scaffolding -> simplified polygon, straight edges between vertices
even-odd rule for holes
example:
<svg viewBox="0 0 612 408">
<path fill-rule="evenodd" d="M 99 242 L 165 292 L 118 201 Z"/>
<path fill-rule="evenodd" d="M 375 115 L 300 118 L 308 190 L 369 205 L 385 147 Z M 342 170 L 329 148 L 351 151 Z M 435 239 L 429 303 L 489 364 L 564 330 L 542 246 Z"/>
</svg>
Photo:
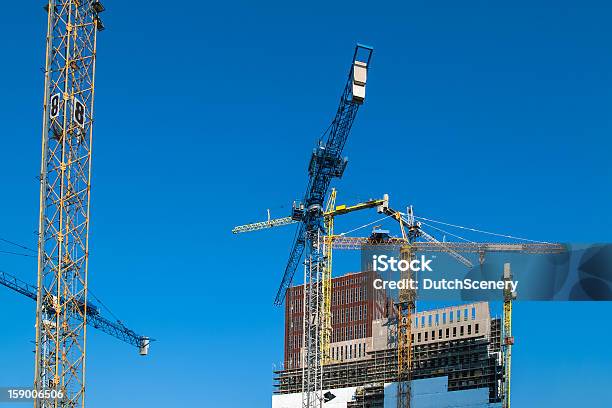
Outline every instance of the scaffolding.
<svg viewBox="0 0 612 408">
<path fill-rule="evenodd" d="M 504 369 L 501 357 L 501 320 L 495 317 L 491 322 L 491 335 L 434 342 L 428 344 L 411 346 L 411 380 L 448 376 L 448 391 L 454 391 L 479 388 L 489 388 L 489 403 L 500 403 L 503 398 L 503 389 Z M 397 348 L 392 347 L 381 350 L 369 351 L 366 359 L 326 365 L 323 374 L 323 389 L 335 389 L 349 387 L 364 387 L 369 384 L 398 382 L 397 355 Z M 285 394 L 301 392 L 302 381 L 300 368 L 274 371 L 274 394 Z"/>
</svg>

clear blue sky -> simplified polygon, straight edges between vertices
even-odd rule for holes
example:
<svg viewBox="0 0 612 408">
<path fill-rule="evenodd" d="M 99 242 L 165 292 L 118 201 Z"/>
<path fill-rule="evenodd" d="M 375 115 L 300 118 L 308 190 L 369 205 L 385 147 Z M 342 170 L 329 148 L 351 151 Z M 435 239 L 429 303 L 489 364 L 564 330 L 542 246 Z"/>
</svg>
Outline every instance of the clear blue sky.
<svg viewBox="0 0 612 408">
<path fill-rule="evenodd" d="M 131 328 L 157 338 L 147 359 L 128 346 L 90 329 L 87 373 L 88 407 L 215 407 L 231 396 L 229 407 L 264 407 L 270 404 L 273 364 L 282 361 L 283 314 L 271 306 L 293 235 L 292 228 L 236 237 L 230 233 L 232 226 L 260 219 L 270 207 L 274 217 L 287 214 L 290 203 L 304 192 L 309 151 L 334 114 L 355 41 L 374 45 L 367 97 L 345 150 L 351 160 L 344 179 L 338 183 L 341 202 L 390 194 L 397 207 L 412 203 L 421 215 L 547 241 L 595 242 L 612 240 L 610 141 L 612 133 L 612 10 L 606 1 L 400 2 L 377 5 L 373 2 L 178 2 L 106 0 L 105 31 L 99 35 L 91 236 L 90 286 Z M 516 304 L 513 401 L 517 407 L 610 407 L 611 354 L 610 303 L 526 303 Z M 3 146 L 0 150 L 0 235 L 34 247 L 37 214 L 44 52 L 46 18 L 41 1 L 4 4 L 0 17 L 2 97 L 0 101 Z M 0 386 L 31 384 L 33 377 L 34 302 L 0 287 Z M 34 283 L 35 261 L 0 254 L 0 268 Z"/>
</svg>

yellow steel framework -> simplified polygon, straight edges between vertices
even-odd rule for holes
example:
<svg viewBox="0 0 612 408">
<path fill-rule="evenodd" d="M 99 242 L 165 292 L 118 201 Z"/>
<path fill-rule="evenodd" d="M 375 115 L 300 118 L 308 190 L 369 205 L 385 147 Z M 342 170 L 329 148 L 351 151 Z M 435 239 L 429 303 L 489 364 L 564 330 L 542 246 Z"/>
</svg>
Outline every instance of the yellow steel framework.
<svg viewBox="0 0 612 408">
<path fill-rule="evenodd" d="M 399 290 L 398 301 L 396 304 L 397 322 L 397 347 L 398 369 L 398 381 L 397 406 L 403 408 L 409 408 L 411 405 L 411 384 L 410 380 L 412 356 L 411 331 L 411 327 L 412 317 L 415 311 L 415 300 L 416 294 L 414 289 L 407 288 Z M 413 257 L 413 252 L 409 243 L 401 247 L 400 254 L 401 259 L 410 261 Z M 409 280 L 413 278 L 410 271 L 402 272 L 401 280 Z"/>
<path fill-rule="evenodd" d="M 322 364 L 325 365 L 332 363 L 331 353 L 332 317 L 331 309 L 332 303 L 332 288 L 333 242 L 337 237 L 334 233 L 334 217 L 345 214 L 364 209 L 387 205 L 388 201 L 388 196 L 386 195 L 381 199 L 370 200 L 351 206 L 342 205 L 336 206 L 337 190 L 333 188 L 326 204 L 326 208 L 324 214 L 324 219 L 326 231 L 324 246 L 325 261 L 323 271 L 323 308 L 321 338 L 321 346 Z"/>
<path fill-rule="evenodd" d="M 321 345 L 321 365 L 328 365 L 331 361 L 331 345 L 332 323 L 331 307 L 332 303 L 332 243 L 334 227 L 334 221 L 333 210 L 335 209 L 336 195 L 336 190 L 332 189 L 330 196 L 326 204 L 326 208 L 324 216 L 325 227 L 327 236 L 324 242 L 324 264 L 322 280 L 323 310 L 322 316 Z"/>
<path fill-rule="evenodd" d="M 503 342 L 504 358 L 505 362 L 504 367 L 504 393 L 503 408 L 510 408 L 511 380 L 511 355 L 512 347 L 514 343 L 514 339 L 512 335 L 512 303 L 516 296 L 516 294 L 509 289 L 505 289 L 504 292 L 503 317 Z M 513 280 L 510 263 L 506 263 L 504 266 L 504 272 L 503 276 L 504 280 L 509 281 Z"/>
<path fill-rule="evenodd" d="M 326 233 L 324 245 L 325 263 L 323 271 L 323 313 L 321 337 L 321 352 L 323 364 L 332 363 L 330 349 L 332 329 L 331 318 L 333 249 L 361 250 L 365 247 L 382 246 L 398 248 L 403 259 L 410 259 L 416 252 L 444 252 L 450 255 L 468 267 L 474 265 L 460 253 L 478 253 L 480 263 L 484 262 L 485 254 L 489 252 L 514 252 L 538 254 L 561 253 L 568 250 L 564 245 L 551 243 L 494 243 L 472 242 L 440 242 L 421 229 L 420 223 L 415 222 L 411 206 L 408 210 L 406 219 L 403 213 L 389 208 L 387 193 L 383 199 L 371 200 L 351 206 L 341 205 L 336 206 L 336 190 L 334 189 L 329 197 L 324 214 Z M 409 408 L 411 401 L 410 379 L 411 365 L 411 328 L 412 316 L 416 309 L 416 290 L 402 289 L 396 304 L 397 321 L 398 389 L 397 407 Z M 335 216 L 373 207 L 377 207 L 378 212 L 385 214 L 398 222 L 403 237 L 382 236 L 374 234 L 369 237 L 351 237 L 334 233 L 334 220 Z M 512 293 L 504 293 L 504 304 L 505 390 L 505 408 L 510 408 L 510 389 L 511 347 L 514 341 L 511 335 L 511 323 L 512 301 L 516 294 Z M 244 225 L 234 228 L 231 232 L 238 233 L 259 230 L 292 223 L 291 216 L 279 219 Z M 415 241 L 418 237 L 427 241 Z M 403 275 L 402 279 L 411 279 Z"/>
<path fill-rule="evenodd" d="M 49 0 L 46 8 L 48 13 L 42 146 L 38 256 L 38 284 L 36 322 L 36 355 L 34 388 L 43 398 L 35 399 L 34 406 L 42 408 L 55 407 L 84 407 L 87 306 L 88 235 L 90 217 L 91 149 L 93 122 L 94 86 L 97 32 L 103 28 L 99 15 L 104 9 L 100 2 L 91 0 Z"/>
<path fill-rule="evenodd" d="M 481 264 L 487 252 L 515 252 L 539 254 L 554 253 L 561 253 L 568 250 L 564 245 L 552 243 L 489 243 L 467 242 L 439 242 L 421 230 L 420 225 L 413 220 L 412 208 L 408 208 L 408 220 L 398 211 L 388 208 L 388 196 L 385 196 L 385 203 L 379 210 L 399 222 L 402 237 L 381 237 L 374 234 L 370 237 L 348 237 L 341 235 L 335 235 L 331 245 L 336 249 L 359 249 L 375 246 L 399 248 L 401 259 L 410 259 L 417 252 L 445 252 L 453 256 L 459 261 L 467 265 L 463 257 L 458 253 L 478 253 Z M 412 351 L 411 338 L 411 330 L 412 316 L 416 309 L 416 291 L 409 289 L 402 289 L 396 302 L 397 325 L 398 386 L 397 401 L 397 408 L 409 408 L 411 404 L 411 387 L 410 380 Z M 508 290 L 504 292 L 504 351 L 505 365 L 504 388 L 504 408 L 510 408 L 510 395 L 511 349 L 514 342 L 511 332 L 512 301 L 517 294 Z M 510 264 L 505 264 L 504 269 L 504 279 L 511 280 Z M 408 272 L 404 272 L 400 279 L 412 279 Z M 424 236 L 429 242 L 416 241 L 414 239 Z"/>
</svg>

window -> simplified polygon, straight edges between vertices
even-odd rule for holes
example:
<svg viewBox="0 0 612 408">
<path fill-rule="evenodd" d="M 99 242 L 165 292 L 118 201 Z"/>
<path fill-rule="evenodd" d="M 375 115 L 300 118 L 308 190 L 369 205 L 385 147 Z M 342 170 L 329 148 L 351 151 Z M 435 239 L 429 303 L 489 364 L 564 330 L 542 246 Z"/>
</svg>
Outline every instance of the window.
<svg viewBox="0 0 612 408">
<path fill-rule="evenodd" d="M 472 320 L 475 320 L 476 318 L 476 311 L 475 307 L 472 307 L 471 313 L 472 317 L 471 315 Z"/>
<path fill-rule="evenodd" d="M 431 333 L 431 339 L 434 340 L 435 338 L 435 330 L 432 330 Z"/>
<path fill-rule="evenodd" d="M 451 310 L 451 312 L 449 312 L 449 319 L 451 323 L 454 321 L 453 316 L 454 318 L 454 314 Z"/>
<path fill-rule="evenodd" d="M 461 326 L 460 329 L 460 335 L 463 336 L 464 334 L 464 326 Z"/>
<path fill-rule="evenodd" d="M 428 326 L 431 327 L 432 325 L 432 315 L 429 315 L 428 318 Z"/>
<path fill-rule="evenodd" d="M 417 336 L 417 342 L 421 342 L 421 333 L 418 333 Z"/>
<path fill-rule="evenodd" d="M 475 333 L 478 334 L 479 332 L 479 325 L 477 322 L 475 325 Z"/>
<path fill-rule="evenodd" d="M 441 339 L 443 335 L 442 333 L 442 329 L 439 329 L 439 334 L 438 338 Z"/>
<path fill-rule="evenodd" d="M 411 334 L 411 342 L 414 343 L 414 334 Z"/>
<path fill-rule="evenodd" d="M 428 332 L 425 332 L 424 335 L 424 340 L 427 341 L 428 341 Z"/>
<path fill-rule="evenodd" d="M 457 332 L 456 327 L 453 327 L 453 337 L 456 337 Z"/>
<path fill-rule="evenodd" d="M 467 330 L 467 334 L 470 335 L 471 333 L 471 325 L 466 326 L 468 327 Z"/>
<path fill-rule="evenodd" d="M 446 328 L 446 338 L 449 338 L 449 328 Z"/>
<path fill-rule="evenodd" d="M 458 310 L 456 312 L 456 317 L 458 322 L 461 321 L 461 312 L 462 311 Z"/>
<path fill-rule="evenodd" d="M 438 326 L 439 326 L 439 315 L 440 314 L 436 313 L 435 318 L 435 325 Z"/>
<path fill-rule="evenodd" d="M 421 319 L 421 327 L 424 327 L 425 325 L 425 316 L 422 316 Z"/>
<path fill-rule="evenodd" d="M 447 321 L 446 316 L 447 316 L 445 312 L 442 315 L 442 323 L 445 324 L 446 324 Z"/>
<path fill-rule="evenodd" d="M 467 321 L 468 319 L 468 310 L 466 307 L 464 310 L 464 321 Z"/>
</svg>

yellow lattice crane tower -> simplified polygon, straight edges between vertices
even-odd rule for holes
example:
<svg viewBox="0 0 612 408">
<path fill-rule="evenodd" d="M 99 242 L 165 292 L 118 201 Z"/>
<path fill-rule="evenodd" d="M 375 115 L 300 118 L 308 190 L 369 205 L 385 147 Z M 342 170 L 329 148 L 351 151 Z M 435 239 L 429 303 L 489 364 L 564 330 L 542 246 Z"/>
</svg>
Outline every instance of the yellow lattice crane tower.
<svg viewBox="0 0 612 408">
<path fill-rule="evenodd" d="M 38 396 L 46 396 L 35 400 L 34 407 L 84 407 L 87 306 L 88 236 L 90 213 L 90 198 L 95 66 L 97 33 L 104 28 L 98 15 L 105 10 L 100 1 L 86 0 L 49 0 L 46 8 L 48 15 L 41 167 L 40 180 L 40 204 L 38 258 L 38 285 L 36 319 L 36 353 L 34 386 Z M 57 398 L 46 398 L 52 394 Z"/>
<path fill-rule="evenodd" d="M 566 247 L 560 244 L 539 242 L 518 242 L 504 243 L 467 241 L 463 242 L 441 242 L 422 229 L 421 222 L 415 220 L 412 207 L 408 208 L 406 214 L 389 207 L 389 198 L 386 193 L 382 199 L 374 199 L 351 206 L 336 205 L 337 191 L 332 189 L 323 214 L 326 232 L 324 243 L 325 266 L 322 281 L 323 305 L 321 339 L 321 352 L 323 366 L 333 362 L 330 353 L 332 326 L 331 322 L 333 249 L 350 250 L 362 250 L 366 248 L 386 247 L 395 250 L 399 249 L 401 259 L 412 260 L 416 253 L 431 252 L 447 254 L 468 268 L 473 268 L 473 263 L 461 254 L 477 254 L 479 261 L 483 264 L 486 253 L 514 253 L 547 254 L 561 253 L 567 251 Z M 417 292 L 413 288 L 399 289 L 398 299 L 395 305 L 397 338 L 395 346 L 397 350 L 397 408 L 410 408 L 411 404 L 412 339 L 411 326 L 416 307 Z M 345 234 L 336 234 L 334 230 L 334 220 L 336 216 L 368 208 L 376 208 L 378 212 L 398 222 L 402 237 L 394 237 L 388 234 L 374 233 L 368 237 L 352 237 Z M 505 364 L 504 387 L 504 408 L 509 408 L 510 388 L 511 347 L 514 341 L 511 332 L 511 321 L 512 301 L 517 295 L 512 292 L 504 292 L 504 352 Z M 235 234 L 261 230 L 296 223 L 290 216 L 271 220 L 268 214 L 268 220 L 236 227 L 231 231 Z M 407 271 L 400 276 L 401 281 L 419 280 Z M 504 280 L 513 280 L 508 263 L 504 269 Z"/>
<path fill-rule="evenodd" d="M 411 206 L 405 214 L 388 207 L 388 196 L 385 196 L 385 205 L 379 207 L 379 211 L 398 221 L 402 236 L 394 237 L 378 233 L 368 237 L 349 237 L 341 234 L 334 236 L 333 249 L 344 249 L 361 250 L 365 248 L 386 247 L 400 250 L 400 257 L 407 260 L 412 258 L 417 252 L 444 252 L 469 268 L 473 266 L 470 260 L 462 255 L 467 253 L 478 254 L 479 260 L 482 264 L 486 253 L 517 253 L 550 254 L 567 252 L 567 248 L 561 244 L 537 242 L 521 243 L 443 242 L 437 240 L 422 229 L 421 223 L 416 221 Z M 410 377 L 412 366 L 412 357 L 411 330 L 412 316 L 416 308 L 416 291 L 409 289 L 401 289 L 398 294 L 398 300 L 396 304 L 397 324 L 397 341 L 398 381 L 397 408 L 409 408 L 411 404 L 411 392 Z M 504 355 L 504 408 L 510 408 L 511 350 L 514 340 L 511 333 L 512 303 L 517 294 L 507 289 L 504 293 L 503 345 Z M 504 264 L 503 280 L 513 280 L 509 264 Z M 401 280 L 419 279 L 404 273 Z M 427 241 L 417 241 L 418 237 Z"/>
<path fill-rule="evenodd" d="M 511 353 L 514 342 L 514 338 L 512 335 L 512 303 L 517 294 L 507 287 L 504 291 L 503 316 L 503 353 L 505 362 L 504 365 L 504 393 L 503 408 L 510 408 L 511 378 Z M 512 281 L 513 279 L 510 263 L 504 263 L 503 280 L 505 281 Z"/>
<path fill-rule="evenodd" d="M 397 321 L 397 345 L 398 375 L 397 408 L 409 408 L 411 401 L 411 386 L 410 377 L 412 365 L 412 345 L 411 324 L 416 307 L 416 290 L 409 288 L 399 289 L 398 300 L 395 305 Z M 410 261 L 413 257 L 413 253 L 411 245 L 403 245 L 400 249 L 400 259 Z M 413 278 L 410 271 L 401 272 L 400 280 L 409 281 Z"/>
</svg>

